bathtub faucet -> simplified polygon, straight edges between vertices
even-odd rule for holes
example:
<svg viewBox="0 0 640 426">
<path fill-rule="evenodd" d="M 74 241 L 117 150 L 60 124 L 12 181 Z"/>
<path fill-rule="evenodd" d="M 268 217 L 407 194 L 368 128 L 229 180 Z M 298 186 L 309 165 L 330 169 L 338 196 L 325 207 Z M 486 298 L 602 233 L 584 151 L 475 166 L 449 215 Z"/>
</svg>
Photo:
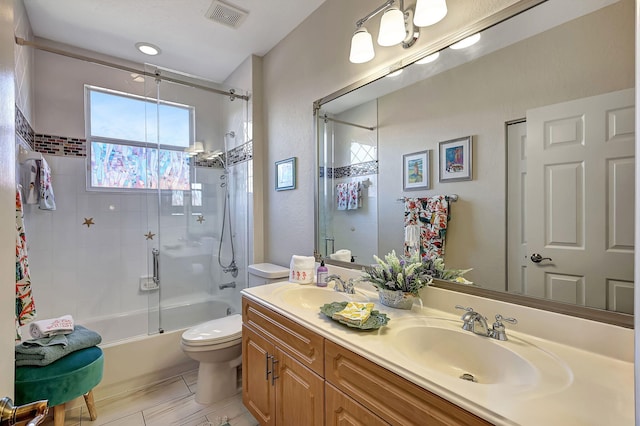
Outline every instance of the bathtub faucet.
<svg viewBox="0 0 640 426">
<path fill-rule="evenodd" d="M 236 288 L 236 284 L 235 281 L 231 281 L 233 282 L 224 283 L 219 285 L 219 289 L 222 290 L 228 288 Z"/>
</svg>

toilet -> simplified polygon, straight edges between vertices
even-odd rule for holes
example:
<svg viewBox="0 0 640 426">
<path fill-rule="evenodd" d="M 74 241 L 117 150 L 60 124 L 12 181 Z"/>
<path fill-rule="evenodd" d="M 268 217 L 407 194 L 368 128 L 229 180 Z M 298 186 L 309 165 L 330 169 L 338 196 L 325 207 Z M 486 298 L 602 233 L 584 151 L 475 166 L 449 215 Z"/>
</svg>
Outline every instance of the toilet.
<svg viewBox="0 0 640 426">
<path fill-rule="evenodd" d="M 191 327 L 182 334 L 181 347 L 185 354 L 192 359 L 199 362 L 197 387 L 195 399 L 197 403 L 208 405 L 232 396 L 239 392 L 238 368 L 242 361 L 242 316 L 238 313 L 221 318 L 216 319 Z M 286 280 L 290 269 L 268 263 L 248 265 L 249 281 L 249 287 Z"/>
<path fill-rule="evenodd" d="M 242 318 L 240 314 L 234 314 L 222 318 L 216 319 L 191 327 L 182 334 L 181 345 L 183 352 L 192 359 L 199 362 L 197 387 L 195 399 L 197 403 L 208 405 L 232 396 L 239 392 L 238 368 L 241 364 L 242 358 Z"/>
<path fill-rule="evenodd" d="M 248 265 L 248 272 L 249 276 L 248 281 L 248 286 L 253 287 L 261 285 L 268 284 L 280 281 L 287 281 L 289 274 L 289 269 L 281 266 L 269 263 L 261 263 L 255 264 Z"/>
</svg>

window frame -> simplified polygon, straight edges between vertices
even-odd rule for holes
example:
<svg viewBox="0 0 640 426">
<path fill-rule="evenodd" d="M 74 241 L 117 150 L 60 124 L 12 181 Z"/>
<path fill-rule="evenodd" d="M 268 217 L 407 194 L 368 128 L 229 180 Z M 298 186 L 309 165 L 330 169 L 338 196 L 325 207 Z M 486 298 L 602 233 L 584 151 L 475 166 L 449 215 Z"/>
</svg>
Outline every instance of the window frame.
<svg viewBox="0 0 640 426">
<path fill-rule="evenodd" d="M 161 144 L 157 142 L 151 142 L 122 139 L 99 136 L 95 136 L 91 134 L 91 92 L 99 92 L 132 99 L 140 100 L 144 102 L 173 106 L 188 110 L 189 114 L 189 137 L 188 146 L 192 146 L 195 141 L 195 107 L 193 106 L 170 101 L 160 100 L 152 98 L 97 86 L 84 84 L 85 110 L 86 159 L 86 191 L 117 193 L 144 193 L 162 191 L 173 191 L 177 189 L 151 188 L 128 188 L 100 187 L 92 185 L 92 171 L 91 167 L 92 147 L 92 142 L 114 144 L 124 146 L 130 146 L 151 149 L 185 152 L 185 147 L 175 145 Z M 190 191 L 192 180 L 191 175 L 193 174 L 191 157 L 186 159 L 190 168 L 189 188 L 181 191 Z"/>
</svg>

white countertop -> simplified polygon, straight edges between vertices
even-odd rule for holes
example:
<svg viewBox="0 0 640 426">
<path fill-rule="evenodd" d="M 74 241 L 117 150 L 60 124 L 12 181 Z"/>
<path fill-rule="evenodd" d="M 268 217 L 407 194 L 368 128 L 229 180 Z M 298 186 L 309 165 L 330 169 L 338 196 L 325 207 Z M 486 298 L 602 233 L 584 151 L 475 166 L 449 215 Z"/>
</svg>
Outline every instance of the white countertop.
<svg viewBox="0 0 640 426">
<path fill-rule="evenodd" d="M 509 340 L 505 342 L 492 341 L 499 345 L 537 360 L 536 385 L 494 385 L 467 382 L 442 373 L 405 357 L 391 348 L 396 331 L 411 321 L 428 321 L 443 327 L 459 327 L 462 323 L 459 315 L 432 308 L 415 305 L 411 311 L 392 309 L 376 303 L 375 309 L 391 318 L 388 325 L 373 331 L 362 331 L 349 328 L 326 317 L 315 307 L 296 306 L 282 300 L 283 291 L 292 288 L 318 288 L 312 285 L 307 286 L 286 282 L 282 282 L 242 290 L 243 295 L 262 304 L 334 342 L 392 371 L 410 381 L 497 425 L 600 425 L 634 425 L 634 364 L 626 360 L 575 347 L 520 332 L 506 324 Z M 377 293 L 361 285 L 358 290 L 377 302 Z M 623 330 L 614 335 L 633 336 L 632 332 Z M 602 341 L 600 345 L 610 345 L 616 342 Z M 453 306 L 457 293 L 452 293 Z M 481 336 L 471 336 L 480 339 L 489 339 Z M 466 348 L 459 348 L 463 355 Z"/>
</svg>

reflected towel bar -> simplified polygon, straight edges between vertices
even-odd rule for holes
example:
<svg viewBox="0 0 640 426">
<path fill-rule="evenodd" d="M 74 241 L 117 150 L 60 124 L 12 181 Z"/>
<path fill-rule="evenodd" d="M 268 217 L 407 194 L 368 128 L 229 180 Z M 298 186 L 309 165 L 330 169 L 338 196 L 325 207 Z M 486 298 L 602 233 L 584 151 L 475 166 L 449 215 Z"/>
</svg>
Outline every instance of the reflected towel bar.
<svg viewBox="0 0 640 426">
<path fill-rule="evenodd" d="M 458 201 L 459 196 L 456 194 L 450 194 L 446 196 L 449 202 L 454 202 Z M 415 198 L 413 197 L 402 197 L 404 198 L 399 198 L 395 200 L 398 202 L 403 202 L 408 198 Z"/>
</svg>

